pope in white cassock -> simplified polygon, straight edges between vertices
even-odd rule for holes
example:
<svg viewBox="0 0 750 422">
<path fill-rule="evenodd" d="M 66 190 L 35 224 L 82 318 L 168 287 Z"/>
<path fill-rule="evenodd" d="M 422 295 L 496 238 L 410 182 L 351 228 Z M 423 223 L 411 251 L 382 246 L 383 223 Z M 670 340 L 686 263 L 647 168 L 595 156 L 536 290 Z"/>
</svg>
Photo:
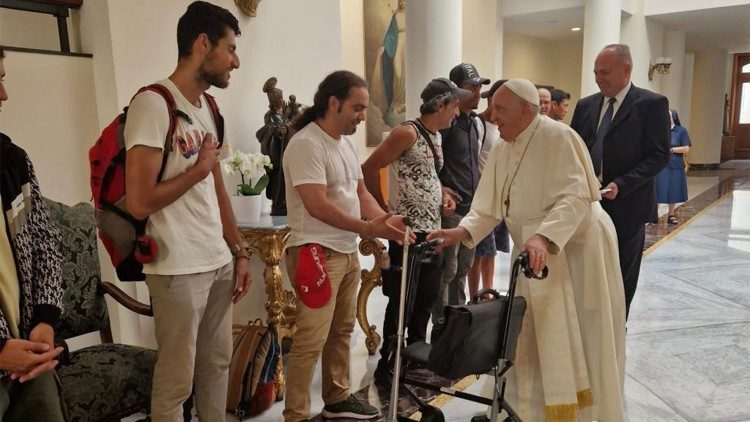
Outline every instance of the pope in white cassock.
<svg viewBox="0 0 750 422">
<path fill-rule="evenodd" d="M 515 245 L 511 257 L 528 250 L 534 271 L 538 273 L 547 264 L 550 274 L 545 280 L 527 279 L 520 274 L 516 293 L 525 297 L 528 305 L 519 339 L 514 365 L 507 375 L 506 399 L 525 421 L 586 421 L 617 422 L 623 420 L 622 398 L 624 375 L 625 327 L 625 301 L 618 257 L 616 233 L 612 221 L 600 205 L 600 186 L 584 143 L 571 127 L 539 115 L 539 92 L 529 80 L 511 79 L 498 89 L 492 98 L 493 122 L 498 125 L 504 142 L 498 143 L 491 151 L 469 213 L 457 228 L 433 232 L 428 238 L 443 237 L 446 245 L 463 242 L 470 247 L 483 238 L 504 218 Z"/>
</svg>

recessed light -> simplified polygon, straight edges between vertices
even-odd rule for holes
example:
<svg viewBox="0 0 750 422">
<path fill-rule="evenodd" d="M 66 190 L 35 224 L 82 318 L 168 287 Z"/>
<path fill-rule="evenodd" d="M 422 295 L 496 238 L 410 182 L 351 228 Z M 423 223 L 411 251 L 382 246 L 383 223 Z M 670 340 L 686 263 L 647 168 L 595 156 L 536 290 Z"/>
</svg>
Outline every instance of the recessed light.
<svg viewBox="0 0 750 422">
<path fill-rule="evenodd" d="M 571 31 L 576 32 L 580 31 L 582 29 L 579 27 L 573 27 L 572 26 Z"/>
</svg>

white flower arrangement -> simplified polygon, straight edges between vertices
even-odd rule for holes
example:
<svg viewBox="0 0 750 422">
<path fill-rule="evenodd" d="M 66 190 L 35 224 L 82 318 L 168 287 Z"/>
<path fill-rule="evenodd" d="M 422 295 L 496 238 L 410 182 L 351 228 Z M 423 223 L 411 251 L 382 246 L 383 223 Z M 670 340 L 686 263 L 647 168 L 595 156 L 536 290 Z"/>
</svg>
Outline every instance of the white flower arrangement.
<svg viewBox="0 0 750 422">
<path fill-rule="evenodd" d="M 245 153 L 241 151 L 234 151 L 229 158 L 222 160 L 222 168 L 225 174 L 231 175 L 235 174 L 239 174 L 241 178 L 241 183 L 237 187 L 237 195 L 248 196 L 259 195 L 267 186 L 270 181 L 265 169 L 273 169 L 269 156 L 258 153 Z M 254 187 L 250 184 L 253 179 L 259 179 Z"/>
</svg>

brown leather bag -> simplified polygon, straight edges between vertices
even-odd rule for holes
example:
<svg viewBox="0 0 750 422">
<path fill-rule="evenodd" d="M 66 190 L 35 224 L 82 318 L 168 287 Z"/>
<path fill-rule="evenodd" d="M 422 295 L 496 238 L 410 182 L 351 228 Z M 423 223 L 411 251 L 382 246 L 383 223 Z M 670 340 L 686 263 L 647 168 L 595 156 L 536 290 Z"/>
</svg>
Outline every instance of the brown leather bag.
<svg viewBox="0 0 750 422">
<path fill-rule="evenodd" d="M 259 318 L 245 325 L 233 325 L 233 354 L 229 370 L 229 382 L 227 400 L 227 410 L 232 412 L 241 420 L 245 417 L 259 414 L 267 409 L 276 401 L 281 399 L 278 395 L 278 381 L 276 377 L 276 369 L 281 353 L 281 349 L 273 326 L 265 326 Z"/>
</svg>

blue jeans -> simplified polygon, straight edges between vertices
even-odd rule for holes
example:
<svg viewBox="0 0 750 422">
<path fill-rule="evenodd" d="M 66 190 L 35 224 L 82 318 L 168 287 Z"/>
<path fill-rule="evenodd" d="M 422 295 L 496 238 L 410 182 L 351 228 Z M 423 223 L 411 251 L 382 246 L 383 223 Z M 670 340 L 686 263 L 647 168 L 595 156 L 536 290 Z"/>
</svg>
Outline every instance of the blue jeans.
<svg viewBox="0 0 750 422">
<path fill-rule="evenodd" d="M 475 252 L 474 248 L 468 248 L 462 244 L 458 244 L 445 248 L 442 254 L 442 261 L 443 275 L 441 280 L 441 284 L 437 299 L 432 308 L 432 321 L 434 325 L 445 316 L 443 310 L 446 305 L 463 305 L 467 302 L 466 288 L 467 275 L 473 263 Z M 441 225 L 443 229 L 456 228 L 463 217 L 455 213 L 450 216 L 443 217 Z"/>
</svg>

